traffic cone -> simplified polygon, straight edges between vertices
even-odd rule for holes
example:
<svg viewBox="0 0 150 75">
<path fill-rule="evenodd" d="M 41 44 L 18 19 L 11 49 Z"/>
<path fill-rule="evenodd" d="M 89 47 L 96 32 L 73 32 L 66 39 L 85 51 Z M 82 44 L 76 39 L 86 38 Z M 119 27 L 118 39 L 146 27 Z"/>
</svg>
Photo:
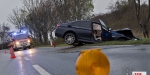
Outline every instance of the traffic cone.
<svg viewBox="0 0 150 75">
<path fill-rule="evenodd" d="M 12 47 L 10 45 L 10 54 L 12 54 L 12 50 L 11 49 Z"/>
<path fill-rule="evenodd" d="M 52 46 L 55 47 L 56 47 L 56 45 L 53 41 L 52 43 Z"/>
<path fill-rule="evenodd" d="M 9 58 L 16 58 L 16 56 L 15 56 L 13 48 L 11 46 L 10 51 L 11 57 Z"/>
</svg>

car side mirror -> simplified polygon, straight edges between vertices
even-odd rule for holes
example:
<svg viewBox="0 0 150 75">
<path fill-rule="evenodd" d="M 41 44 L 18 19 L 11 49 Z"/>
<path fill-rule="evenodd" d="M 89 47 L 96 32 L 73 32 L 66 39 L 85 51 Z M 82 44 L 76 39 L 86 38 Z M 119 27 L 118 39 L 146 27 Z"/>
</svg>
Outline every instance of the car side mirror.
<svg viewBox="0 0 150 75">
<path fill-rule="evenodd" d="M 67 26 L 71 28 L 73 26 L 69 25 Z"/>
</svg>

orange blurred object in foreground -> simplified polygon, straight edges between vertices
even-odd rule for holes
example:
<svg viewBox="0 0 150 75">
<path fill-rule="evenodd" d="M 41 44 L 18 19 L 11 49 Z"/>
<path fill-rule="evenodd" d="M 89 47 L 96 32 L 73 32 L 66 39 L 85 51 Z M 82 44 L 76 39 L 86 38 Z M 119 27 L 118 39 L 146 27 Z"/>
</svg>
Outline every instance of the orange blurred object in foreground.
<svg viewBox="0 0 150 75">
<path fill-rule="evenodd" d="M 103 54 L 99 48 L 95 49 L 90 49 L 81 51 L 81 52 L 78 58 L 77 57 L 76 66 L 76 74 L 79 75 L 109 75 L 110 69 L 110 64 L 108 59 L 106 55 L 104 53 Z"/>
</svg>

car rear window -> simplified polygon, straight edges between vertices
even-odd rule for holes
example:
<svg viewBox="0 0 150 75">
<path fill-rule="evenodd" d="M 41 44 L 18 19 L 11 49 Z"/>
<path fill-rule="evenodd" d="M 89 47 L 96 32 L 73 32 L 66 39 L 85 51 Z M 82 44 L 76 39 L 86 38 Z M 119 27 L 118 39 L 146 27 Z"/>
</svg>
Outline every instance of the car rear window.
<svg viewBox="0 0 150 75">
<path fill-rule="evenodd" d="M 78 20 L 77 22 L 73 22 L 73 26 L 78 27 L 80 27 L 80 22 Z"/>
<path fill-rule="evenodd" d="M 91 28 L 91 22 L 89 21 L 81 21 L 81 25 L 79 26 L 86 28 Z"/>
<path fill-rule="evenodd" d="M 91 22 L 89 21 L 77 21 L 73 23 L 73 26 L 77 27 L 86 28 L 91 28 Z"/>
</svg>

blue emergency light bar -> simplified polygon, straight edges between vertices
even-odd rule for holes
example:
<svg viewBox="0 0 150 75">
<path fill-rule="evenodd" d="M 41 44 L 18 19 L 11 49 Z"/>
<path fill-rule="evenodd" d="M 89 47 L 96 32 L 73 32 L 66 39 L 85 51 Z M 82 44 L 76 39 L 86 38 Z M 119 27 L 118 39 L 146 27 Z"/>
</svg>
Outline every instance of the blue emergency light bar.
<svg viewBox="0 0 150 75">
<path fill-rule="evenodd" d="M 15 32 L 13 33 L 11 34 L 13 35 L 17 35 L 17 33 Z"/>
<path fill-rule="evenodd" d="M 26 31 L 22 31 L 22 33 L 28 33 Z"/>
<path fill-rule="evenodd" d="M 21 34 L 27 34 L 27 31 L 21 31 L 21 33 L 19 32 L 14 32 L 10 34 L 13 36 Z"/>
</svg>

